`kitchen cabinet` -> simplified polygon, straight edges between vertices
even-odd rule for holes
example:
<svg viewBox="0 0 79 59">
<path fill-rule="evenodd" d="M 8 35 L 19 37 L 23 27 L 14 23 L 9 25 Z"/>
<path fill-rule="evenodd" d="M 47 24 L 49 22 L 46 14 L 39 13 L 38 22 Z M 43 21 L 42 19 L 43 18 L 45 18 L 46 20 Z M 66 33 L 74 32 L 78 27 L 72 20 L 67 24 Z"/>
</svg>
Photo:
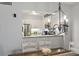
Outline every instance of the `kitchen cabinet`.
<svg viewBox="0 0 79 59">
<path fill-rule="evenodd" d="M 22 51 L 24 52 L 28 51 L 32 51 L 41 50 L 41 48 L 53 48 L 51 49 L 55 48 L 59 48 L 59 47 L 63 48 L 63 43 L 64 45 L 63 41 L 64 43 L 63 38 L 63 36 L 61 35 L 57 36 L 51 35 L 44 35 L 42 36 L 28 36 L 23 38 L 22 41 Z"/>
</svg>

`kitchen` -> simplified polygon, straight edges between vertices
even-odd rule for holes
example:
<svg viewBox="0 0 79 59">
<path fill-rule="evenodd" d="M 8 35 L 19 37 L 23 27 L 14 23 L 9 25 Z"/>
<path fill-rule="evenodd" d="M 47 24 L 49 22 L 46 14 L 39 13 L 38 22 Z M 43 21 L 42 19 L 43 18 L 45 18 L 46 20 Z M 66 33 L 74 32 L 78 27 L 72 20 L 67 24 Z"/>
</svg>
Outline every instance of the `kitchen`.
<svg viewBox="0 0 79 59">
<path fill-rule="evenodd" d="M 3 55 L 12 55 L 16 54 L 14 55 L 21 53 L 30 52 L 30 53 L 34 51 L 39 51 L 41 50 L 45 55 L 49 55 L 43 50 L 51 51 L 51 49 L 53 49 L 57 51 L 56 54 L 59 53 L 59 54 L 66 51 L 72 53 L 71 51 L 70 51 L 73 46 L 71 45 L 73 45 L 72 34 L 72 20 L 71 20 L 73 15 L 71 14 L 72 10 L 71 12 L 73 6 L 72 6 L 73 4 L 66 3 L 56 2 L 12 2 L 12 5 L 9 6 L 1 5 L 1 7 L 5 7 L 6 8 L 2 8 L 2 12 L 3 11 L 7 8 L 7 10 L 11 10 L 9 12 L 5 11 L 6 12 L 7 12 L 5 16 L 6 16 L 8 12 L 9 15 L 7 16 L 11 18 L 8 18 L 9 20 L 5 22 L 5 26 L 9 27 L 7 28 L 9 29 L 3 28 L 1 29 L 6 29 L 7 31 L 3 30 L 5 31 L 2 32 L 6 32 L 3 34 L 0 34 L 4 36 L 5 33 L 6 33 L 6 37 L 4 40 L 4 37 L 1 38 L 3 43 L 0 43 L 4 46 L 3 49 L 5 52 L 4 51 Z M 4 19 L 4 18 L 5 17 L 1 18 Z M 2 23 L 4 22 L 3 20 Z M 8 30 L 10 29 L 11 31 Z M 7 24 L 8 22 L 8 26 Z M 7 34 L 8 32 L 8 36 Z M 8 42 L 7 40 L 8 38 Z M 11 43 L 8 43 L 9 42 Z M 6 47 L 8 48 L 5 48 Z"/>
</svg>

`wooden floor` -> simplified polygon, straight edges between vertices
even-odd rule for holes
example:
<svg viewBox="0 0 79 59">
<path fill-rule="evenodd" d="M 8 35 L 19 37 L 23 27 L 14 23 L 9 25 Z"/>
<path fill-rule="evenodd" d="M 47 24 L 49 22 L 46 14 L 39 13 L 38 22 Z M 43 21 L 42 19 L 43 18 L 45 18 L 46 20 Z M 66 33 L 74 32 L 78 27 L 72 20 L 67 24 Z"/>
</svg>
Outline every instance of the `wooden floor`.
<svg viewBox="0 0 79 59">
<path fill-rule="evenodd" d="M 61 48 L 54 48 L 56 49 L 51 49 L 52 51 L 52 53 L 47 55 L 44 55 L 41 51 L 37 51 L 25 52 L 17 53 L 9 56 L 79 56 L 79 55 L 72 52 L 72 51 Z M 61 52 L 58 52 L 58 49 L 61 49 Z"/>
</svg>

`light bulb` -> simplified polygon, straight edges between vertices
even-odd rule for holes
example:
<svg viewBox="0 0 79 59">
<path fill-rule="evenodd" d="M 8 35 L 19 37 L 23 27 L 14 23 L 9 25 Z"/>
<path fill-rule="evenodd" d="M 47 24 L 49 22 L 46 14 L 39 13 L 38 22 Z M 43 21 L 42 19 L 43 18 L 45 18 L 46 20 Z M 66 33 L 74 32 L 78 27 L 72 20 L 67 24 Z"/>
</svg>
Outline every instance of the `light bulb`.
<svg viewBox="0 0 79 59">
<path fill-rule="evenodd" d="M 50 23 L 50 19 L 48 19 L 48 23 Z"/>
<path fill-rule="evenodd" d="M 64 15 L 64 19 L 68 18 L 66 17 L 68 16 Z"/>
<path fill-rule="evenodd" d="M 66 22 L 68 22 L 68 19 L 65 19 Z"/>
<path fill-rule="evenodd" d="M 64 19 L 67 23 L 68 21 L 66 14 L 65 16 L 64 14 Z"/>
</svg>

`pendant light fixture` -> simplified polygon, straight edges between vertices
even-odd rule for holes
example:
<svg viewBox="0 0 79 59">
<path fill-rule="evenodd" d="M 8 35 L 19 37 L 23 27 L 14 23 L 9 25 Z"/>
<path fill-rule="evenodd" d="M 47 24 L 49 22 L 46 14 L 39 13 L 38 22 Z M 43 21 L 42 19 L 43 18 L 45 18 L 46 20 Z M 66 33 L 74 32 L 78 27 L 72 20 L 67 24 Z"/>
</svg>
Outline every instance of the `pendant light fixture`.
<svg viewBox="0 0 79 59">
<path fill-rule="evenodd" d="M 61 8 L 61 3 L 59 1 L 58 13 L 59 11 L 59 31 L 65 32 L 69 31 L 68 30 L 69 25 L 68 27 L 68 21 L 67 17 Z"/>
<path fill-rule="evenodd" d="M 62 11 L 61 10 L 61 3 L 59 1 L 58 7 L 59 19 L 58 17 L 59 21 L 59 31 L 63 30 L 62 29 L 61 18 L 62 13 L 61 15 Z"/>
<path fill-rule="evenodd" d="M 61 3 L 59 1 L 59 8 L 58 6 L 59 16 L 59 23 L 60 25 L 61 17 Z"/>
</svg>

